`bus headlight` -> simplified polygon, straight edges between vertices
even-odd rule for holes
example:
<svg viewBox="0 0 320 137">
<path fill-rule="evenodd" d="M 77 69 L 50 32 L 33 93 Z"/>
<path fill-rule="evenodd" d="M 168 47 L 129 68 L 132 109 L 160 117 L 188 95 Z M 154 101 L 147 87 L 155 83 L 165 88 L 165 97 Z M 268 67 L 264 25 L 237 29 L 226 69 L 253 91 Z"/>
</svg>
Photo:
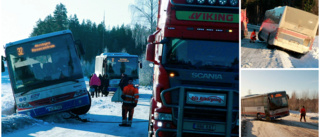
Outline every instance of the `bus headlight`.
<svg viewBox="0 0 320 137">
<path fill-rule="evenodd" d="M 161 113 L 155 112 L 154 115 L 154 119 L 157 120 L 163 120 L 172 121 L 172 114 Z"/>
<path fill-rule="evenodd" d="M 222 5 L 226 5 L 227 1 L 228 0 L 219 0 L 219 4 Z"/>
<path fill-rule="evenodd" d="M 77 97 L 86 93 L 86 90 L 78 90 L 80 91 L 76 91 L 74 95 L 74 97 Z"/>
<path fill-rule="evenodd" d="M 230 0 L 230 4 L 233 6 L 236 6 L 238 4 L 238 0 Z"/>
<path fill-rule="evenodd" d="M 25 102 L 27 103 L 23 103 L 17 104 L 18 109 L 19 108 L 31 108 L 32 107 L 29 103 Z"/>
</svg>

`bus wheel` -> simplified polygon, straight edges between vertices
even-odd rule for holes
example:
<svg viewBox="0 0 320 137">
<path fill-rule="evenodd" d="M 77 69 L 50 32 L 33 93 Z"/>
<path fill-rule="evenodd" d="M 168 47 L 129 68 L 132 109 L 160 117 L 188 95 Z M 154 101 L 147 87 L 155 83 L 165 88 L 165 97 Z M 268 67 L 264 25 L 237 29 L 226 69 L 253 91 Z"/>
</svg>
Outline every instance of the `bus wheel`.
<svg viewBox="0 0 320 137">
<path fill-rule="evenodd" d="M 266 40 L 267 44 L 267 48 L 270 49 L 274 49 L 274 46 L 270 44 L 269 45 L 270 33 L 268 36 L 267 42 Z"/>
<path fill-rule="evenodd" d="M 258 39 L 261 41 L 265 41 L 261 38 L 261 31 L 259 31 L 258 35 Z"/>
<path fill-rule="evenodd" d="M 71 110 L 72 113 L 79 115 L 85 114 L 90 110 L 91 104 L 91 97 L 89 93 L 88 92 L 89 101 L 89 105 L 88 105 L 78 108 Z"/>
<path fill-rule="evenodd" d="M 262 118 L 260 114 L 257 114 L 257 118 L 258 120 L 262 120 Z"/>
</svg>

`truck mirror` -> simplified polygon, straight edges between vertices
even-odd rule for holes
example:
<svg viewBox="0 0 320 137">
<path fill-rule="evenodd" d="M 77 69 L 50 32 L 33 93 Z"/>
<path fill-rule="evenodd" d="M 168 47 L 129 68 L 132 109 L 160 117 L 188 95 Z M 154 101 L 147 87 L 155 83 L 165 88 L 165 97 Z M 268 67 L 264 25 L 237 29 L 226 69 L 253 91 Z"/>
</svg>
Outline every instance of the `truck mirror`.
<svg viewBox="0 0 320 137">
<path fill-rule="evenodd" d="M 155 62 L 155 44 L 149 44 L 148 43 L 147 47 L 146 51 L 147 49 L 146 54 L 146 60 L 151 62 Z"/>
<path fill-rule="evenodd" d="M 2 70 L 0 71 L 5 72 L 4 61 L 5 61 L 5 57 L 1 56 L 1 68 Z"/>
<path fill-rule="evenodd" d="M 80 40 L 76 40 L 75 43 L 77 46 L 79 50 L 81 55 L 84 55 L 85 53 L 85 51 L 81 41 Z"/>
<path fill-rule="evenodd" d="M 149 43 L 153 43 L 155 40 L 155 35 L 149 35 L 147 40 Z"/>
</svg>

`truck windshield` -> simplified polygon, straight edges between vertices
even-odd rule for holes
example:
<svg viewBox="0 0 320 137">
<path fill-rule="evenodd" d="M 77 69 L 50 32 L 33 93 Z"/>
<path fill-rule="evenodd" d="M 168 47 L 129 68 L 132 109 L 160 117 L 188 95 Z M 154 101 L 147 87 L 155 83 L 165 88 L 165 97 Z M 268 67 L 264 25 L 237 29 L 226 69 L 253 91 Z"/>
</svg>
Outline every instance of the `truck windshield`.
<svg viewBox="0 0 320 137">
<path fill-rule="evenodd" d="M 137 79 L 138 77 L 138 60 L 137 58 L 127 57 L 107 57 L 107 64 L 106 71 L 109 77 L 109 78 L 114 79 L 119 79 L 121 78 L 121 74 L 124 73 L 128 75 L 128 77 L 133 77 L 131 78 Z"/>
<path fill-rule="evenodd" d="M 25 92 L 34 89 L 52 85 L 60 83 L 67 81 L 78 79 L 83 77 L 82 70 L 80 65 L 78 56 L 76 55 L 75 48 L 73 41 L 72 36 L 68 34 L 64 34 L 59 36 L 51 37 L 44 39 L 21 44 L 8 47 L 6 50 L 6 53 L 9 65 L 8 68 L 11 74 L 11 79 L 14 90 L 12 90 L 16 93 Z"/>
<path fill-rule="evenodd" d="M 174 39 L 170 39 L 168 43 L 164 45 L 163 55 L 162 57 L 163 61 L 163 65 L 169 67 L 177 67 L 187 69 L 197 69 L 215 71 L 239 71 L 239 48 L 238 43 L 232 42 L 208 41 L 200 40 Z"/>
<path fill-rule="evenodd" d="M 288 100 L 286 94 L 287 93 L 276 93 L 274 94 L 269 94 L 270 104 L 270 110 L 273 110 L 281 108 L 289 106 L 288 105 Z"/>
</svg>

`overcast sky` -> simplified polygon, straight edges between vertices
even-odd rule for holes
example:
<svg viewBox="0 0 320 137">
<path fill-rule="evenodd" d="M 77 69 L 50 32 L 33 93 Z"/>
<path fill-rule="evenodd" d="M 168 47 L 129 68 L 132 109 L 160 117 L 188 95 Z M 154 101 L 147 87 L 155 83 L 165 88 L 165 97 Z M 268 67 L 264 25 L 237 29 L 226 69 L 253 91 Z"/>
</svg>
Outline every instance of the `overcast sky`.
<svg viewBox="0 0 320 137">
<path fill-rule="evenodd" d="M 105 25 L 110 27 L 125 24 L 131 24 L 131 14 L 128 8 L 130 4 L 134 4 L 134 0 L 0 0 L 0 38 L 1 54 L 4 54 L 2 47 L 7 43 L 27 38 L 29 37 L 36 23 L 39 19 L 44 20 L 47 15 L 53 15 L 53 13 L 57 4 L 61 3 L 65 5 L 68 13 L 67 14 L 68 16 L 76 14 L 81 24 L 83 19 L 89 19 L 97 24 L 101 23 L 103 20 L 104 11 L 106 23 Z"/>
<path fill-rule="evenodd" d="M 305 91 L 309 91 L 309 96 L 311 96 L 318 92 L 319 83 L 318 78 L 319 75 L 317 70 L 242 70 L 241 77 L 241 96 L 243 96 L 248 95 L 248 91 L 251 90 L 251 94 L 261 94 L 276 91 L 281 91 L 286 90 L 290 97 L 293 91 L 295 91 L 300 95 Z"/>
</svg>

